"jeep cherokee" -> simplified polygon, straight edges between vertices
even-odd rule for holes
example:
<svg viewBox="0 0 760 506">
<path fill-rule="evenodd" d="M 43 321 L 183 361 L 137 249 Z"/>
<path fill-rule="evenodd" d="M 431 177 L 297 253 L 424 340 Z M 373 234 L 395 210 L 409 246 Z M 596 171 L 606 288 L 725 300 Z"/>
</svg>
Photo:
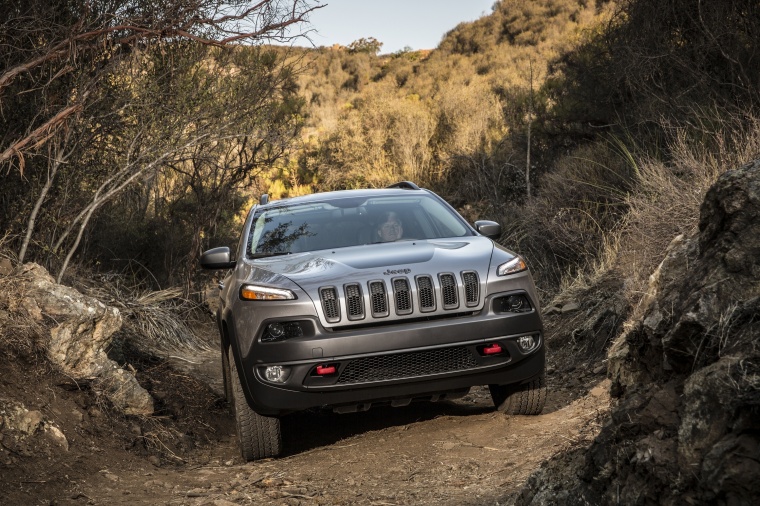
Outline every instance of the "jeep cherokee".
<svg viewBox="0 0 760 506">
<path fill-rule="evenodd" d="M 408 405 L 411 401 L 449 399 L 463 396 L 474 385 L 488 385 L 496 408 L 514 414 L 539 414 L 546 398 L 543 328 L 534 282 L 523 258 L 493 241 L 501 234 L 499 223 L 478 220 L 471 227 L 451 206 L 435 194 L 406 181 L 384 189 L 335 191 L 268 202 L 266 196 L 249 211 L 235 257 L 227 246 L 206 251 L 199 262 L 206 269 L 230 269 L 220 284 L 221 302 L 217 317 L 221 340 L 225 393 L 234 408 L 242 456 L 247 460 L 277 456 L 282 450 L 280 416 L 296 411 L 325 406 L 340 413 L 367 410 L 372 404 Z"/>
</svg>

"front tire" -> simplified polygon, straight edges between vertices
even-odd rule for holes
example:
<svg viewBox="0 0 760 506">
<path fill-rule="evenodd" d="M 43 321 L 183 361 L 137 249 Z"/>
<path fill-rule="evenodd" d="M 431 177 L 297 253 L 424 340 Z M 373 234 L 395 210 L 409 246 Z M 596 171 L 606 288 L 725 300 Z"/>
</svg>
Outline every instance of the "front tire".
<svg viewBox="0 0 760 506">
<path fill-rule="evenodd" d="M 232 403 L 235 415 L 238 436 L 242 458 L 247 461 L 279 456 L 282 450 L 282 438 L 279 418 L 261 415 L 255 412 L 248 404 L 241 386 L 234 358 L 230 349 L 227 356 L 232 384 Z"/>
<path fill-rule="evenodd" d="M 495 406 L 497 410 L 511 415 L 537 415 L 541 413 L 546 401 L 547 391 L 545 374 L 541 373 L 525 383 L 518 385 L 489 385 L 489 389 Z"/>
</svg>

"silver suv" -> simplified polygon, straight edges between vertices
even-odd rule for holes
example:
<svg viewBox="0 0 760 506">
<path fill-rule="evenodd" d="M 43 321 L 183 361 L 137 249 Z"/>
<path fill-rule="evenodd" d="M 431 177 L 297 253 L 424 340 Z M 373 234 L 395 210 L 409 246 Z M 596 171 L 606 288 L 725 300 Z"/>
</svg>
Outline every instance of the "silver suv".
<svg viewBox="0 0 760 506">
<path fill-rule="evenodd" d="M 491 240 L 500 236 L 501 227 L 492 221 L 477 221 L 471 227 L 452 207 L 434 193 L 404 181 L 384 189 L 336 191 L 268 202 L 265 195 L 249 212 L 235 257 L 227 246 L 206 251 L 199 262 L 206 269 L 230 269 L 220 285 L 221 304 L 217 316 L 221 336 L 222 360 L 227 398 L 234 405 L 242 456 L 247 460 L 277 456 L 283 449 L 279 418 L 291 412 L 324 406 L 341 413 L 367 410 L 374 404 L 407 405 L 412 401 L 449 399 L 464 396 L 473 385 L 488 385 L 496 407 L 511 414 L 539 414 L 546 398 L 543 328 L 534 284 L 524 259 Z"/>
</svg>

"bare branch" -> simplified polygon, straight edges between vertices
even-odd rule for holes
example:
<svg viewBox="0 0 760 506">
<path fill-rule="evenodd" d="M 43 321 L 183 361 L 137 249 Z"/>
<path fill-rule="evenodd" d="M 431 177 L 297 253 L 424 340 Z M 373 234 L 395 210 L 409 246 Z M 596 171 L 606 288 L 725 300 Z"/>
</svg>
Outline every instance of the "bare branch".
<svg viewBox="0 0 760 506">
<path fill-rule="evenodd" d="M 0 154 L 0 164 L 15 156 L 20 159 L 20 166 L 19 171 L 23 177 L 23 157 L 22 150 L 27 149 L 36 149 L 42 145 L 55 134 L 56 130 L 71 116 L 81 111 L 83 107 L 81 101 L 69 106 L 58 112 L 55 116 L 23 138 L 13 144 Z M 85 93 L 83 99 L 87 98 Z"/>
<path fill-rule="evenodd" d="M 110 200 L 140 176 L 167 161 L 171 156 L 190 148 L 194 145 L 203 141 L 207 138 L 209 134 L 202 134 L 190 140 L 182 146 L 176 149 L 170 149 L 165 151 L 140 167 L 138 165 L 140 160 L 128 161 L 120 170 L 104 181 L 96 191 L 91 201 L 72 221 L 67 229 L 58 239 L 53 249 L 57 251 L 77 224 L 84 220 L 80 228 L 84 227 L 92 212 Z"/>
<path fill-rule="evenodd" d="M 72 26 L 61 31 L 67 35 L 57 40 L 54 34 L 46 36 L 50 39 L 49 46 L 38 50 L 35 56 L 0 73 L 0 101 L 4 90 L 22 74 L 31 73 L 46 65 L 54 67 L 62 60 L 69 60 L 61 69 L 51 68 L 51 77 L 46 86 L 73 70 L 72 65 L 82 68 L 83 53 L 90 55 L 100 68 L 105 68 L 131 48 L 143 46 L 155 41 L 181 39 L 191 40 L 202 45 L 221 47 L 244 41 L 258 41 L 264 39 L 291 39 L 281 34 L 287 27 L 307 21 L 309 13 L 326 5 L 311 5 L 308 0 L 292 0 L 292 5 L 286 10 L 275 0 L 260 0 L 234 13 L 220 11 L 222 0 L 195 1 L 185 8 L 180 2 L 167 6 L 163 17 L 145 12 L 120 17 L 116 10 L 108 16 L 98 16 L 88 22 L 85 17 Z M 86 94 L 74 104 L 66 107 L 29 133 L 13 139 L 0 154 L 0 165 L 14 158 L 18 159 L 18 169 L 22 176 L 25 165 L 24 153 L 38 148 L 45 144 L 61 125 L 81 110 L 86 98 Z M 211 11 L 219 15 L 204 16 L 205 12 Z M 247 30 L 239 30 L 240 25 L 250 26 Z"/>
<path fill-rule="evenodd" d="M 0 92 L 21 73 L 28 72 L 41 64 L 67 56 L 75 49 L 76 43 L 97 40 L 91 47 L 100 47 L 112 33 L 125 32 L 130 34 L 107 42 L 116 47 L 135 43 L 140 40 L 145 44 L 150 39 L 166 39 L 178 37 L 187 38 L 203 44 L 221 47 L 244 39 L 255 40 L 268 36 L 276 37 L 273 33 L 295 24 L 305 22 L 311 12 L 326 6 L 324 5 L 312 6 L 297 14 L 296 7 L 302 0 L 294 0 L 290 18 L 277 23 L 269 23 L 255 30 L 238 33 L 234 36 L 217 40 L 192 34 L 190 29 L 205 26 L 212 27 L 223 33 L 232 33 L 223 25 L 236 21 L 244 21 L 258 10 L 270 4 L 273 0 L 264 0 L 240 14 L 222 16 L 218 18 L 196 18 L 180 27 L 166 26 L 141 26 L 137 23 L 126 23 L 108 27 L 104 27 L 71 36 L 61 41 L 38 57 L 9 69 L 0 76 Z"/>
</svg>

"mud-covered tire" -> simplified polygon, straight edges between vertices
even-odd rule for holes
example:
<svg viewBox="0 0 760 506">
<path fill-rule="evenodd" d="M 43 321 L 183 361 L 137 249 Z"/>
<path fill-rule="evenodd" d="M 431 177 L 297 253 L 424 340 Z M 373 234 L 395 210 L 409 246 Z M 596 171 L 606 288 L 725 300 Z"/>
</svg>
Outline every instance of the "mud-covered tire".
<svg viewBox="0 0 760 506">
<path fill-rule="evenodd" d="M 536 376 L 527 382 L 519 385 L 489 385 L 489 389 L 495 406 L 497 410 L 511 415 L 537 415 L 541 413 L 546 401 L 547 391 L 545 373 Z"/>
<path fill-rule="evenodd" d="M 248 461 L 279 456 L 282 450 L 282 438 L 279 418 L 261 415 L 252 410 L 247 402 L 238 376 L 234 359 L 231 350 L 227 353 L 232 386 L 233 407 L 235 415 L 238 438 L 243 459 Z"/>
</svg>

